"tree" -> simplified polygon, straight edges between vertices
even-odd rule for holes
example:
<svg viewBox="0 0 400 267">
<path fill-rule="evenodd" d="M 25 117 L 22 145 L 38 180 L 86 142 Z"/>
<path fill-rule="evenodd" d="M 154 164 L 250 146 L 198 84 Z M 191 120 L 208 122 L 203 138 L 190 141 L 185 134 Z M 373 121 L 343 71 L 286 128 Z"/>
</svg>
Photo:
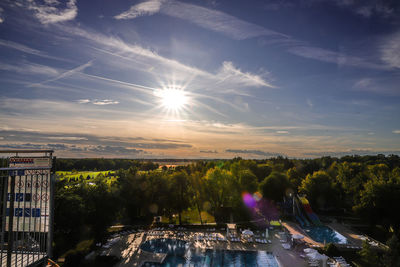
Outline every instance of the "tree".
<svg viewBox="0 0 400 267">
<path fill-rule="evenodd" d="M 217 210 L 222 207 L 227 207 L 232 206 L 234 198 L 240 197 L 240 194 L 236 191 L 237 187 L 234 187 L 233 178 L 231 172 L 215 167 L 207 171 L 205 178 L 205 191 L 209 199 L 215 216 L 217 215 Z"/>
<path fill-rule="evenodd" d="M 296 167 L 292 167 L 287 171 L 287 175 L 290 183 L 291 183 L 292 187 L 293 188 L 297 191 L 298 188 L 301 184 L 301 182 L 303 178 L 301 174 L 297 169 Z"/>
<path fill-rule="evenodd" d="M 384 255 L 383 261 L 385 266 L 398 267 L 400 267 L 400 243 L 398 238 L 394 233 L 391 238 L 387 241 L 388 248 Z"/>
<path fill-rule="evenodd" d="M 79 240 L 84 230 L 85 207 L 85 203 L 82 195 L 78 193 L 76 187 L 66 187 L 66 181 L 61 182 L 57 182 L 55 193 L 55 208 L 56 212 L 54 214 L 54 230 L 55 254 L 60 255 L 68 249 L 74 246 Z"/>
<path fill-rule="evenodd" d="M 380 260 L 376 251 L 372 249 L 370 244 L 366 241 L 364 241 L 363 244 L 362 248 L 358 253 L 360 256 L 363 263 L 362 267 L 363 266 L 370 267 L 377 267 L 382 266 Z"/>
<path fill-rule="evenodd" d="M 170 204 L 173 209 L 178 212 L 179 220 L 179 224 L 182 224 L 182 220 L 181 215 L 182 211 L 188 208 L 190 203 L 191 196 L 190 196 L 188 191 L 189 185 L 189 181 L 187 173 L 183 171 L 179 171 L 181 172 L 176 172 L 171 175 L 170 180 Z"/>
<path fill-rule="evenodd" d="M 203 202 L 204 198 L 204 180 L 202 174 L 198 171 L 196 171 L 191 173 L 190 178 L 190 185 L 191 185 L 194 197 L 194 202 L 196 206 L 199 216 L 201 224 L 203 224 L 203 222 L 201 214 L 202 205 L 200 204 Z"/>
<path fill-rule="evenodd" d="M 272 167 L 267 164 L 258 164 L 256 168 L 252 169 L 251 169 L 253 173 L 257 176 L 259 182 L 263 181 L 267 176 L 269 176 L 272 171 Z"/>
<path fill-rule="evenodd" d="M 238 174 L 238 182 L 240 187 L 240 191 L 245 191 L 253 193 L 257 190 L 258 185 L 257 181 L 257 177 L 249 170 L 240 170 Z"/>
<path fill-rule="evenodd" d="M 282 201 L 286 193 L 286 190 L 290 188 L 290 183 L 287 177 L 284 173 L 273 171 L 269 176 L 265 178 L 263 182 L 260 185 L 260 189 L 264 197 L 271 200 L 278 201 Z"/>
<path fill-rule="evenodd" d="M 300 192 L 307 194 L 308 197 L 312 206 L 316 207 L 320 209 L 328 206 L 330 207 L 334 207 L 338 204 L 337 201 L 337 191 L 334 186 L 332 179 L 325 171 L 317 171 L 312 174 L 307 175 L 306 179 L 303 180 L 300 188 Z"/>
<path fill-rule="evenodd" d="M 363 217 L 368 219 L 371 225 L 379 223 L 383 225 L 387 229 L 399 229 L 400 221 L 400 213 L 395 211 L 393 208 L 397 203 L 400 203 L 400 179 L 392 179 L 388 181 L 374 179 L 367 182 L 364 186 L 365 189 L 360 193 L 360 203 L 352 208 Z"/>
</svg>

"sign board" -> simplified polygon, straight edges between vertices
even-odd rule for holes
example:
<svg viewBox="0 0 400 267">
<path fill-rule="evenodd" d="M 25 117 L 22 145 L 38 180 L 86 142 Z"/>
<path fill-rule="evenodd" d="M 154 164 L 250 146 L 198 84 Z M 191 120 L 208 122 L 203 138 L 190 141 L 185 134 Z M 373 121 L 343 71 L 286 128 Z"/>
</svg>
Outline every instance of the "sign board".
<svg viewBox="0 0 400 267">
<path fill-rule="evenodd" d="M 14 208 L 10 211 L 11 189 L 11 177 L 9 177 L 8 187 L 7 204 L 6 216 L 9 217 L 11 211 L 13 214 L 13 231 L 24 232 L 49 232 L 50 198 L 50 170 L 30 169 L 32 170 L 24 170 L 15 177 Z M 9 167 L 27 167 L 31 168 L 40 167 L 51 167 L 51 161 L 50 157 L 11 157 L 9 163 Z M 8 217 L 6 222 L 6 229 L 8 229 Z"/>
</svg>

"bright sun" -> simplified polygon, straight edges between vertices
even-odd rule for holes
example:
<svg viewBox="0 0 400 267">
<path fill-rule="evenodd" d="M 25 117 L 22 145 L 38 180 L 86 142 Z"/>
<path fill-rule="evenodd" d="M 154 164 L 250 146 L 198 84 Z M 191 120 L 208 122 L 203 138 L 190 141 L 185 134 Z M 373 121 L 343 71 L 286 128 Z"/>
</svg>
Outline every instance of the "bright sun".
<svg viewBox="0 0 400 267">
<path fill-rule="evenodd" d="M 155 91 L 155 95 L 159 97 L 161 101 L 161 105 L 168 110 L 177 111 L 183 108 L 188 102 L 188 98 L 186 94 L 183 90 L 171 88 L 164 88 L 166 89 L 162 89 Z"/>
</svg>

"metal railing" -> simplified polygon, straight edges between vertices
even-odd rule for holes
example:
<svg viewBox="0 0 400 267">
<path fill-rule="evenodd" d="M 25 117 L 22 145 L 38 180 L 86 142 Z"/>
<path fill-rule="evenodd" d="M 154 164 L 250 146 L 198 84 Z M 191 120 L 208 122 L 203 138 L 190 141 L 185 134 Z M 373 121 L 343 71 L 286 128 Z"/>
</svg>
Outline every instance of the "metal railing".
<svg viewBox="0 0 400 267">
<path fill-rule="evenodd" d="M 44 264 L 51 254 L 53 216 L 53 195 L 54 181 L 51 167 L 5 167 L 0 169 L 0 267 L 7 267 L 38 266 L 42 261 Z"/>
</svg>

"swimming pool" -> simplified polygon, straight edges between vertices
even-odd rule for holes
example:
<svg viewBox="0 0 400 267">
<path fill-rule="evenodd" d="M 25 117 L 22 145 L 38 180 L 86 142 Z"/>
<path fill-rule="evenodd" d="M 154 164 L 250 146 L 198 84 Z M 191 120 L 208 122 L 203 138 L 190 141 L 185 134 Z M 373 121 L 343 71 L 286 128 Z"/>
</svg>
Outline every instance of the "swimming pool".
<svg viewBox="0 0 400 267">
<path fill-rule="evenodd" d="M 188 246 L 187 242 L 177 239 L 162 238 L 160 239 L 156 239 L 148 240 L 142 244 L 141 244 L 140 248 L 145 251 L 150 252 L 160 253 L 183 256 L 185 253 Z"/>
<path fill-rule="evenodd" d="M 181 243 L 185 241 L 180 240 L 176 242 L 172 239 L 155 239 L 152 243 L 154 249 L 153 252 L 157 252 L 156 248 L 171 248 L 166 250 L 167 256 L 162 264 L 150 263 L 145 263 L 144 266 L 171 267 L 175 266 L 206 267 L 210 266 L 221 267 L 242 267 L 240 266 L 253 267 L 264 266 L 279 267 L 278 263 L 272 253 L 264 251 L 239 251 L 217 250 L 213 250 L 209 249 L 204 251 L 193 249 L 188 249 L 188 245 Z M 146 249 L 150 248 L 151 251 L 151 246 L 145 245 L 147 241 L 143 244 Z M 185 250 L 183 254 L 181 253 L 183 248 Z M 181 248 L 177 250 L 178 246 Z"/>
<path fill-rule="evenodd" d="M 306 227 L 304 228 L 307 234 L 314 240 L 321 243 L 329 243 L 346 244 L 348 243 L 347 239 L 342 235 L 329 227 L 325 226 L 312 226 L 310 227 Z"/>
</svg>

